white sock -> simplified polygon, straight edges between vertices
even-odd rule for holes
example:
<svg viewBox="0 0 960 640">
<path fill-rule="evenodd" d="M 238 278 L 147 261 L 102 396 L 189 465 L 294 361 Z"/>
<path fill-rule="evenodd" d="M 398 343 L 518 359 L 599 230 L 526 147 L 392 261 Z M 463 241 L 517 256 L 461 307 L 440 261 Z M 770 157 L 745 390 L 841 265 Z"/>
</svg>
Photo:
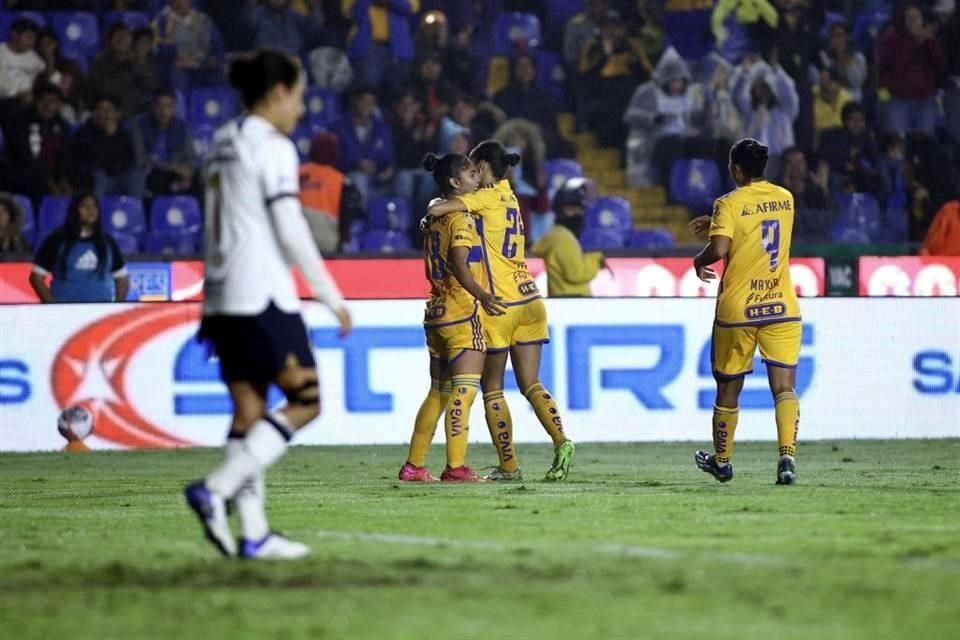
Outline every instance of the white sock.
<svg viewBox="0 0 960 640">
<path fill-rule="evenodd" d="M 242 533 L 245 539 L 258 541 L 263 539 L 270 531 L 269 525 L 265 511 L 265 478 L 262 472 L 253 477 L 246 480 L 234 498 L 241 523 Z M 232 438 L 227 440 L 227 458 L 243 449 L 243 440 L 238 438 Z"/>
<path fill-rule="evenodd" d="M 241 445 L 228 457 L 223 464 L 206 477 L 205 481 L 208 488 L 226 499 L 232 499 L 247 480 L 261 474 L 284 454 L 288 445 L 288 440 L 293 431 L 283 414 L 272 414 L 254 423 Z"/>
</svg>

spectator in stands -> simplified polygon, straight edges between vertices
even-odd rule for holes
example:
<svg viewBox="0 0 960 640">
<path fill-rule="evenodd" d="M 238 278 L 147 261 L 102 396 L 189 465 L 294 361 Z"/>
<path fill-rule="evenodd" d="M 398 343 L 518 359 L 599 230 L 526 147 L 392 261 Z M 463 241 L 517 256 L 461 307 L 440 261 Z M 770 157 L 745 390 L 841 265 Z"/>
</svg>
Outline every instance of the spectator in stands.
<svg viewBox="0 0 960 640">
<path fill-rule="evenodd" d="M 314 49 L 308 54 L 307 68 L 313 81 L 311 86 L 335 90 L 339 93 L 345 90 L 353 81 L 354 74 L 352 66 L 348 57 L 342 49 L 330 46 L 322 46 Z"/>
<path fill-rule="evenodd" d="M 0 193 L 0 257 L 8 255 L 24 254 L 29 252 L 29 245 L 22 231 L 23 223 L 23 209 L 9 193 Z"/>
<path fill-rule="evenodd" d="M 37 78 L 36 83 L 52 84 L 60 88 L 64 99 L 63 116 L 71 123 L 77 123 L 84 110 L 83 103 L 86 94 L 84 72 L 77 62 L 61 54 L 59 38 L 53 29 L 45 28 L 38 34 L 36 50 L 43 59 L 46 65 L 45 69 Z"/>
<path fill-rule="evenodd" d="M 744 135 L 758 140 L 769 147 L 769 158 L 767 170 L 770 175 L 778 175 L 781 155 L 788 148 L 795 145 L 794 125 L 798 112 L 798 94 L 793 80 L 781 66 L 772 67 L 764 62 L 757 62 L 748 56 L 738 69 L 734 81 L 733 95 L 744 122 Z"/>
<path fill-rule="evenodd" d="M 946 118 L 945 125 L 955 144 L 960 145 L 960 12 L 956 9 L 944 26 L 941 38 L 945 52 L 947 78 L 944 86 L 943 105 Z"/>
<path fill-rule="evenodd" d="M 365 201 L 382 194 L 387 195 L 392 186 L 395 173 L 395 159 L 391 127 L 378 115 L 376 91 L 368 85 L 359 85 L 349 93 L 350 111 L 335 122 L 330 129 L 338 138 L 338 168 L 348 174 L 363 196 Z"/>
<path fill-rule="evenodd" d="M 888 133 L 881 136 L 879 147 L 880 153 L 880 168 L 883 198 L 880 202 L 881 206 L 886 210 L 888 220 L 894 215 L 906 215 L 905 211 L 908 204 L 908 184 L 906 174 L 906 140 L 898 134 Z"/>
<path fill-rule="evenodd" d="M 499 141 L 513 153 L 521 154 L 521 163 L 514 168 L 512 178 L 514 189 L 518 198 L 537 198 L 546 185 L 545 163 L 546 159 L 546 143 L 538 125 L 532 121 L 520 118 L 511 118 L 502 123 L 493 135 L 494 139 Z"/>
<path fill-rule="evenodd" d="M 435 51 L 426 51 L 418 58 L 416 66 L 417 75 L 413 82 L 412 87 L 428 118 L 433 126 L 439 127 L 442 120 L 447 114 L 456 94 L 456 88 L 443 77 L 443 63 L 440 54 Z"/>
<path fill-rule="evenodd" d="M 136 89 L 138 102 L 133 111 L 127 114 L 129 118 L 147 111 L 152 107 L 152 99 L 156 92 L 165 84 L 163 81 L 164 71 L 156 53 L 155 35 L 151 27 L 140 27 L 133 31 L 132 61 L 133 65 L 134 85 Z M 210 78 L 216 77 L 216 72 Z"/>
<path fill-rule="evenodd" d="M 878 67 L 880 88 L 888 90 L 890 98 L 883 108 L 883 127 L 885 131 L 905 134 L 916 130 L 933 135 L 937 119 L 936 97 L 940 78 L 946 71 L 946 60 L 944 51 L 936 31 L 936 25 L 926 20 L 921 7 L 918 3 L 912 2 L 897 10 L 894 20 L 894 26 L 885 33 L 878 44 Z"/>
<path fill-rule="evenodd" d="M 852 42 L 852 32 L 849 22 L 841 21 L 831 25 L 827 42 L 825 49 L 820 52 L 819 60 L 821 69 L 835 68 L 839 72 L 841 81 L 850 94 L 853 100 L 862 101 L 863 94 L 862 89 L 866 79 L 868 70 L 866 58 L 861 52 L 854 49 Z"/>
<path fill-rule="evenodd" d="M 563 50 L 564 61 L 570 69 L 577 69 L 583 53 L 588 44 L 592 41 L 599 31 L 600 27 L 606 16 L 609 8 L 607 0 L 587 0 L 585 10 L 569 20 L 564 29 Z"/>
<path fill-rule="evenodd" d="M 360 80 L 376 87 L 390 74 L 394 74 L 397 67 L 403 67 L 414 58 L 414 42 L 411 30 L 411 17 L 420 11 L 420 0 L 343 0 L 343 13 L 354 21 L 354 27 L 348 39 L 347 53 L 357 66 Z"/>
<path fill-rule="evenodd" d="M 101 213 L 97 199 L 92 193 L 85 192 L 75 195 L 69 205 L 65 224 L 46 238 L 37 252 L 29 279 L 30 284 L 43 303 L 125 301 L 129 288 L 129 280 L 124 257 L 113 237 L 103 230 Z M 49 288 L 45 281 L 48 276 L 53 276 Z"/>
<path fill-rule="evenodd" d="M 536 61 L 531 55 L 521 54 L 514 57 L 511 69 L 510 84 L 494 96 L 494 103 L 511 118 L 523 118 L 537 123 L 546 130 L 555 130 L 557 126 L 557 109 L 555 101 L 549 94 L 536 86 L 537 70 Z"/>
<path fill-rule="evenodd" d="M 698 83 L 694 83 L 688 67 L 672 46 L 664 52 L 650 80 L 637 88 L 623 116 L 624 121 L 629 127 L 627 170 L 632 186 L 648 186 L 667 183 L 673 160 L 684 156 L 685 139 L 703 136 L 706 115 L 703 87 Z"/>
<path fill-rule="evenodd" d="M 471 125 L 477 114 L 478 100 L 469 94 L 461 93 L 456 97 L 448 114 L 443 119 L 440 126 L 438 151 L 440 155 L 451 153 L 466 155 L 472 146 L 472 139 Z"/>
<path fill-rule="evenodd" d="M 819 135 L 823 130 L 842 126 L 842 110 L 845 105 L 853 100 L 852 96 L 843 85 L 841 73 L 837 67 L 828 67 L 821 71 L 819 83 L 814 89 L 814 118 L 816 135 Z"/>
<path fill-rule="evenodd" d="M 311 143 L 309 161 L 300 167 L 300 198 L 313 236 L 319 250 L 325 255 L 337 252 L 342 238 L 345 242 L 349 240 L 350 223 L 355 214 L 350 209 L 351 203 L 357 202 L 357 197 L 350 195 L 356 192 L 348 177 L 337 169 L 337 138 L 332 134 L 324 132 L 314 137 Z"/>
<path fill-rule="evenodd" d="M 393 144 L 396 154 L 397 175 L 395 186 L 398 195 L 410 199 L 414 206 L 414 211 L 423 211 L 435 191 L 435 184 L 430 173 L 422 169 L 422 160 L 428 152 L 435 152 L 438 146 L 438 127 L 433 124 L 424 111 L 421 104 L 412 90 L 407 90 L 400 93 L 394 101 L 392 124 Z"/>
<path fill-rule="evenodd" d="M 110 25 L 107 30 L 105 49 L 96 56 L 90 66 L 88 78 L 88 106 L 92 109 L 101 95 L 118 96 L 123 113 L 133 115 L 139 113 L 145 104 L 146 96 L 134 65 L 133 54 L 133 38 L 129 27 L 121 20 Z"/>
<path fill-rule="evenodd" d="M 583 252 L 579 239 L 584 225 L 587 186 L 585 178 L 569 178 L 555 195 L 552 205 L 555 215 L 553 227 L 532 246 L 532 252 L 544 260 L 547 273 L 548 297 L 591 297 L 590 283 L 605 265 L 604 254 L 597 252 Z"/>
<path fill-rule="evenodd" d="M 171 89 L 162 89 L 155 95 L 152 110 L 135 118 L 131 125 L 138 165 L 145 174 L 145 188 L 151 195 L 165 195 L 180 194 L 194 190 L 197 162 L 194 146 L 185 121 L 176 116 L 176 93 Z"/>
<path fill-rule="evenodd" d="M 824 131 L 821 136 L 818 148 L 818 157 L 828 165 L 830 173 L 830 194 L 843 192 L 854 193 L 869 193 L 878 197 L 882 194 L 882 180 L 880 174 L 879 152 L 872 133 L 867 127 L 865 108 L 857 102 L 849 102 L 842 110 L 843 127 Z"/>
<path fill-rule="evenodd" d="M 67 178 L 69 165 L 68 147 L 69 125 L 60 113 L 63 102 L 61 90 L 52 84 L 41 84 L 34 89 L 34 105 L 12 117 L 5 132 L 6 148 L 6 165 L 4 170 L 9 188 L 14 191 L 28 195 L 36 206 L 45 194 L 66 195 L 71 191 Z"/>
<path fill-rule="evenodd" d="M 0 44 L 0 125 L 5 125 L 8 117 L 31 101 L 31 90 L 36 79 L 45 67 L 44 61 L 34 50 L 39 27 L 32 21 L 26 18 L 18 18 L 12 24 L 7 42 Z"/>
<path fill-rule="evenodd" d="M 920 255 L 927 256 L 960 256 L 960 200 L 951 200 L 942 206 L 935 216 L 924 238 Z"/>
<path fill-rule="evenodd" d="M 767 58 L 771 66 L 780 67 L 793 82 L 796 96 L 795 107 L 796 111 L 793 117 L 794 135 L 797 144 L 806 149 L 813 147 L 814 133 L 813 97 L 811 77 L 811 71 L 819 55 L 819 33 L 822 22 L 822 10 L 818 5 L 807 0 L 784 0 L 776 30 L 769 36 L 770 40 L 764 43 L 764 50 L 768 51 Z M 775 154 L 771 148 L 771 157 Z"/>
<path fill-rule="evenodd" d="M 416 35 L 416 50 L 418 59 L 428 52 L 436 52 L 440 55 L 445 72 L 444 77 L 459 90 L 475 94 L 480 90 L 479 81 L 480 76 L 478 59 L 471 51 L 473 29 L 469 26 L 462 27 L 451 40 L 449 24 L 445 14 L 441 11 L 429 11 L 422 15 Z"/>
<path fill-rule="evenodd" d="M 626 28 L 617 12 L 610 10 L 604 19 L 599 34 L 584 48 L 579 67 L 582 100 L 581 107 L 585 127 L 594 134 L 602 146 L 621 147 L 627 134 L 622 119 L 611 115 L 623 113 L 636 86 L 647 79 L 652 71 L 652 67 L 644 52 L 626 38 Z"/>
<path fill-rule="evenodd" d="M 717 42 L 716 47 L 721 56 L 733 63 L 739 62 L 745 54 L 755 50 L 754 46 L 760 41 L 758 25 L 762 24 L 768 29 L 776 28 L 778 21 L 778 13 L 776 7 L 767 0 L 720 0 L 715 3 L 711 19 L 711 29 Z"/>
<path fill-rule="evenodd" d="M 281 49 L 304 59 L 307 54 L 321 39 L 321 16 L 311 13 L 309 17 L 294 10 L 291 6 L 290 0 L 268 0 L 264 5 L 254 6 L 247 9 L 245 15 L 251 47 L 268 47 Z"/>
<path fill-rule="evenodd" d="M 649 0 L 639 0 L 636 5 L 640 25 L 633 31 L 633 37 L 651 62 L 658 60 L 667 46 L 666 36 L 663 24 L 663 5 L 659 1 Z"/>
<path fill-rule="evenodd" d="M 91 119 L 78 130 L 71 141 L 71 158 L 75 187 L 79 189 L 92 189 L 98 198 L 107 195 L 125 195 L 141 199 L 144 190 L 143 174 L 136 165 L 135 147 L 131 133 L 121 126 L 121 113 L 117 99 L 102 95 L 96 102 Z"/>
<path fill-rule="evenodd" d="M 707 61 L 715 66 L 709 76 L 709 85 L 707 89 L 707 103 L 709 127 L 710 134 L 713 139 L 723 141 L 727 147 L 743 137 L 743 121 L 734 101 L 731 86 L 731 82 L 734 71 L 732 66 L 718 55 L 713 54 Z M 721 170 L 721 175 L 727 173 Z"/>
<path fill-rule="evenodd" d="M 170 67 L 169 80 L 175 88 L 185 92 L 194 87 L 222 85 L 222 75 L 220 71 L 219 49 L 222 45 L 215 26 L 209 16 L 193 7 L 193 0 L 169 0 L 168 5 L 154 19 L 153 26 L 161 52 L 161 57 L 165 58 Z"/>
<path fill-rule="evenodd" d="M 913 132 L 906 136 L 905 174 L 908 178 L 907 188 L 910 193 L 910 206 L 912 214 L 909 219 L 910 237 L 911 241 L 921 241 L 925 235 L 933 216 L 945 203 L 958 198 L 958 183 L 957 168 L 953 165 L 949 151 L 937 138 L 920 132 Z"/>
<path fill-rule="evenodd" d="M 795 201 L 796 213 L 793 232 L 796 239 L 802 242 L 818 242 L 826 239 L 831 218 L 827 190 L 829 170 L 825 164 L 821 164 L 817 174 L 810 173 L 805 152 L 797 147 L 791 147 L 783 153 L 783 173 L 781 184 L 793 194 Z"/>
</svg>

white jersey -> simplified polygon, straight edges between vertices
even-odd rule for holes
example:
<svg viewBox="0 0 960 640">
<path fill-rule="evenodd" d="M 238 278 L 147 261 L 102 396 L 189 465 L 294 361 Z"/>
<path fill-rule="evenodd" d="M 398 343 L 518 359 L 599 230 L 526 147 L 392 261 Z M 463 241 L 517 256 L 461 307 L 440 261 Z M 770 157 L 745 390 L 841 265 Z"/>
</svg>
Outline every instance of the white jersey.
<svg viewBox="0 0 960 640">
<path fill-rule="evenodd" d="M 319 299 L 336 308 L 342 303 L 339 292 L 327 275 L 299 205 L 299 159 L 294 143 L 266 120 L 256 115 L 248 115 L 229 121 L 217 131 L 208 157 L 205 174 L 206 192 L 204 315 L 256 315 L 264 311 L 272 301 L 283 312 L 298 312 L 301 305 L 290 266 L 295 263 L 299 266 Z"/>
</svg>

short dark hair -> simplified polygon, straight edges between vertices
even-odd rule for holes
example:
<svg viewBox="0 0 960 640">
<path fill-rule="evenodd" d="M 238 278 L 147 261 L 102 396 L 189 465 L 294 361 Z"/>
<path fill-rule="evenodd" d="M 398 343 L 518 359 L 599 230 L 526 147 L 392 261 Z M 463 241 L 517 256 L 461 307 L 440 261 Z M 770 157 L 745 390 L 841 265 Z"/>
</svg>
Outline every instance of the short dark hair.
<svg viewBox="0 0 960 640">
<path fill-rule="evenodd" d="M 730 163 L 741 168 L 749 177 L 754 178 L 762 177 L 769 157 L 769 148 L 753 138 L 745 138 L 740 140 L 731 147 L 730 154 Z"/>
<path fill-rule="evenodd" d="M 106 36 L 107 43 L 108 42 L 113 39 L 116 34 L 122 31 L 130 31 L 130 27 L 126 23 L 122 21 L 118 21 L 109 25 L 107 29 Z"/>
<path fill-rule="evenodd" d="M 781 156 L 784 161 L 789 156 L 796 153 L 800 153 L 806 157 L 806 153 L 801 147 L 797 146 L 791 146 L 783 151 Z"/>
<path fill-rule="evenodd" d="M 866 111 L 864 107 L 861 103 L 854 101 L 850 101 L 844 105 L 841 111 L 841 121 L 846 123 L 849 118 L 856 113 L 866 115 Z"/>
<path fill-rule="evenodd" d="M 365 95 L 371 94 L 372 95 L 377 96 L 377 91 L 372 85 L 364 83 L 358 83 L 351 86 L 348 92 L 348 97 L 351 102 L 356 99 Z"/>
<path fill-rule="evenodd" d="M 476 164 L 483 162 L 488 163 L 495 178 L 501 180 L 505 177 L 511 167 L 520 163 L 521 157 L 519 154 L 508 152 L 501 142 L 494 140 L 486 140 L 477 145 L 474 149 L 470 151 L 469 158 Z"/>
<path fill-rule="evenodd" d="M 116 110 L 121 110 L 121 101 L 118 97 L 111 95 L 107 95 L 105 94 L 97 96 L 95 101 L 94 106 L 98 105 L 101 102 L 107 102 L 111 104 Z"/>
<path fill-rule="evenodd" d="M 49 95 L 54 95 L 62 100 L 64 97 L 62 90 L 57 85 L 47 82 L 41 82 L 36 84 L 33 91 L 35 101 Z"/>
<path fill-rule="evenodd" d="M 170 98 L 177 102 L 177 93 L 172 87 L 166 86 L 160 88 L 155 92 L 153 97 L 154 101 L 158 100 L 161 98 Z"/>
<path fill-rule="evenodd" d="M 13 34 L 21 34 L 25 32 L 31 31 L 38 34 L 40 29 L 38 24 L 28 17 L 20 17 L 13 21 L 10 28 L 10 32 Z"/>
<path fill-rule="evenodd" d="M 285 52 L 277 49 L 261 48 L 248 53 L 237 55 L 231 62 L 228 74 L 230 84 L 241 94 L 245 107 L 252 107 L 265 97 L 270 90 L 278 84 L 282 84 L 289 89 L 296 85 L 302 70 L 298 60 Z"/>
<path fill-rule="evenodd" d="M 156 35 L 153 29 L 147 26 L 142 26 L 135 29 L 132 34 L 133 41 L 137 41 L 144 38 L 150 38 L 152 42 L 155 39 Z"/>
</svg>

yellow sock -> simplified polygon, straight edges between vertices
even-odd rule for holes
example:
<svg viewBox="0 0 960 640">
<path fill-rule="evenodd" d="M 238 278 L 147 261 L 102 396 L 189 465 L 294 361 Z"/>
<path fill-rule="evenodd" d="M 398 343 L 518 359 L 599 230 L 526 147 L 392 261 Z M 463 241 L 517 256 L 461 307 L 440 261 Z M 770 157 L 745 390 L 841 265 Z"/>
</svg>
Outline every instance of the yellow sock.
<svg viewBox="0 0 960 640">
<path fill-rule="evenodd" d="M 515 471 L 519 466 L 513 441 L 512 424 L 512 418 L 502 390 L 483 393 L 486 422 L 494 445 L 497 450 L 499 465 L 504 471 Z"/>
<path fill-rule="evenodd" d="M 436 380 L 431 380 L 431 388 L 420 407 L 415 419 L 414 431 L 411 437 L 407 461 L 414 466 L 423 467 L 437 427 L 438 422 L 446 406 L 450 393 L 450 382 L 446 381 L 442 383 Z"/>
<path fill-rule="evenodd" d="M 562 421 L 554 398 L 539 382 L 524 391 L 524 395 L 531 404 L 539 421 L 551 438 L 555 447 L 568 440 L 563 431 Z"/>
<path fill-rule="evenodd" d="M 797 395 L 793 392 L 783 392 L 775 397 L 775 415 L 777 426 L 779 449 L 779 456 L 796 457 L 796 446 L 799 424 L 799 401 Z"/>
<path fill-rule="evenodd" d="M 445 422 L 447 466 L 451 468 L 457 468 L 465 465 L 469 433 L 469 418 L 472 405 L 479 391 L 481 375 L 477 374 L 463 374 L 453 376 L 451 382 L 451 393 L 446 407 Z"/>
<path fill-rule="evenodd" d="M 713 436 L 716 460 L 719 465 L 730 464 L 734 447 L 734 438 L 739 416 L 739 408 L 726 408 L 715 405 L 713 416 Z"/>
</svg>

